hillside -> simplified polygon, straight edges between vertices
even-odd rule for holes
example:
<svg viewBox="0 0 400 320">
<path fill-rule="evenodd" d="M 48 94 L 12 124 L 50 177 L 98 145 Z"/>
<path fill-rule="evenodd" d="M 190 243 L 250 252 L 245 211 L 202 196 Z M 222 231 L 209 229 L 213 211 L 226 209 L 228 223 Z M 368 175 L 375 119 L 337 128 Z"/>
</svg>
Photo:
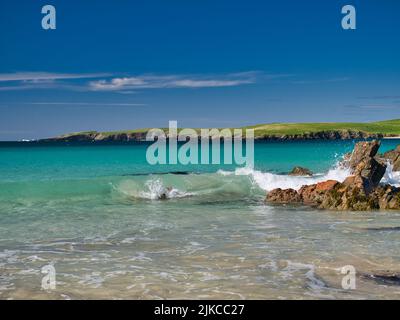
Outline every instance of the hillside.
<svg viewBox="0 0 400 320">
<path fill-rule="evenodd" d="M 400 119 L 365 123 L 336 122 L 328 123 L 280 123 L 262 124 L 245 127 L 242 129 L 250 128 L 254 129 L 256 139 L 276 140 L 319 139 L 330 139 L 328 140 L 341 139 L 376 138 L 400 136 Z M 131 140 L 136 141 L 143 141 L 149 129 L 128 130 L 123 131 L 103 132 L 91 131 L 71 133 L 48 139 L 41 140 L 44 141 L 127 141 Z"/>
<path fill-rule="evenodd" d="M 350 123 L 345 122 L 341 123 L 340 122 L 324 123 L 277 123 L 256 125 L 247 127 L 255 129 L 255 136 L 274 135 L 280 136 L 283 135 L 304 135 L 308 133 L 314 133 L 328 131 L 336 132 L 345 131 L 355 131 L 364 132 L 368 134 L 381 134 L 385 136 L 400 136 L 400 119 L 392 120 L 366 123 Z"/>
</svg>

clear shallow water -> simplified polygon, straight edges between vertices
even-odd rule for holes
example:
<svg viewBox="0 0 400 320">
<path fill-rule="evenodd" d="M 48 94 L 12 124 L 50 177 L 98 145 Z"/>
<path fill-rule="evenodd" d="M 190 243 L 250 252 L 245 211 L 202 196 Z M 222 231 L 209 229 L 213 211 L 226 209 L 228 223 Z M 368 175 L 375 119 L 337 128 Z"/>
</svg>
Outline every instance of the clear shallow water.
<svg viewBox="0 0 400 320">
<path fill-rule="evenodd" d="M 0 145 L 0 298 L 76 298 L 228 298 L 296 298 L 400 298 L 400 287 L 357 277 L 357 290 L 341 290 L 342 276 L 337 268 L 352 264 L 360 274 L 388 270 L 400 272 L 399 230 L 391 227 L 400 227 L 400 212 L 341 213 L 320 211 L 304 207 L 274 206 L 264 204 L 265 191 L 278 187 L 296 187 L 330 177 L 340 179 L 347 174 L 333 167 L 339 158 L 353 147 L 353 142 L 323 142 L 256 143 L 255 171 L 220 166 L 149 166 L 145 161 L 145 145 L 93 146 L 52 146 Z M 57 287 L 55 291 L 41 291 L 41 267 L 52 263 L 56 269 Z M 311 178 L 290 178 L 279 173 L 287 172 L 295 165 L 306 166 L 318 174 Z M 400 141 L 384 140 L 381 152 L 395 147 Z M 158 200 L 158 195 L 171 186 L 167 201 Z M 186 171 L 194 173 L 183 175 L 157 173 L 171 171 Z"/>
</svg>

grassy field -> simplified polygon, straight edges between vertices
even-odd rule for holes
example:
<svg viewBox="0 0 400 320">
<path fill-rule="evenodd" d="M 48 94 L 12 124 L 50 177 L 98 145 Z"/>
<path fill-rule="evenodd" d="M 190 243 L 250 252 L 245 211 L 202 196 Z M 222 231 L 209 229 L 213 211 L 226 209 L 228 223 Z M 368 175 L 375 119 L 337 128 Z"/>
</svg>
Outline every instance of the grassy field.
<svg viewBox="0 0 400 320">
<path fill-rule="evenodd" d="M 302 134 L 325 131 L 344 131 L 342 130 L 361 131 L 373 134 L 396 135 L 400 135 L 400 119 L 393 120 L 365 123 L 332 123 L 274 123 L 246 127 L 255 129 L 255 136 L 270 135 L 287 135 Z"/>
<path fill-rule="evenodd" d="M 291 135 L 298 135 L 326 131 L 360 131 L 372 134 L 382 134 L 388 136 L 400 136 L 400 119 L 392 120 L 364 123 L 331 122 L 333 123 L 279 123 L 263 124 L 245 127 L 242 129 L 251 128 L 255 129 L 255 136 L 274 135 L 278 136 Z M 130 134 L 143 132 L 147 132 L 149 128 L 144 128 L 142 129 L 107 132 L 98 132 L 105 137 L 118 134 Z M 96 131 L 88 131 L 86 132 L 77 132 L 61 136 L 64 137 L 68 137 L 76 135 L 92 134 L 96 134 Z M 168 129 L 163 129 L 167 132 L 168 132 Z"/>
</svg>

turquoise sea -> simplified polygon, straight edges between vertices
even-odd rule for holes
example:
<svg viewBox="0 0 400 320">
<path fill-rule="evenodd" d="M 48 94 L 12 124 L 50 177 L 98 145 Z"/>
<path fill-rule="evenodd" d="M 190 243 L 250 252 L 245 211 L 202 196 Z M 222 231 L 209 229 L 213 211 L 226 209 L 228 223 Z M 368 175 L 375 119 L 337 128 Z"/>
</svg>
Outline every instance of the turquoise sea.
<svg viewBox="0 0 400 320">
<path fill-rule="evenodd" d="M 343 155 L 352 150 L 355 141 L 304 141 L 300 142 L 255 142 L 255 169 L 238 168 L 233 165 L 166 165 L 150 166 L 145 159 L 147 144 L 80 144 L 0 143 L 0 299 L 16 298 L 87 299 L 148 299 L 152 298 L 181 299 L 243 299 L 247 298 L 266 299 L 400 298 L 398 284 L 370 277 L 371 273 L 385 271 L 400 272 L 400 212 L 332 212 L 297 206 L 273 206 L 264 203 L 265 193 L 276 187 L 297 187 L 328 179 L 344 179 L 348 173 L 336 166 Z M 339 272 L 345 265 L 353 265 L 357 271 L 357 285 L 355 290 L 344 290 L 341 285 L 343 275 Z M 53 265 L 56 271 L 56 289 L 46 290 L 41 287 L 43 275 L 41 271 L 44 265 Z M 305 166 L 315 173 L 313 177 L 290 177 L 285 174 L 295 166 Z M 381 152 L 395 148 L 400 140 L 382 140 Z M 395 184 L 400 183 L 400 177 L 388 170 L 385 180 Z M 165 192 L 167 199 L 159 199 Z"/>
</svg>

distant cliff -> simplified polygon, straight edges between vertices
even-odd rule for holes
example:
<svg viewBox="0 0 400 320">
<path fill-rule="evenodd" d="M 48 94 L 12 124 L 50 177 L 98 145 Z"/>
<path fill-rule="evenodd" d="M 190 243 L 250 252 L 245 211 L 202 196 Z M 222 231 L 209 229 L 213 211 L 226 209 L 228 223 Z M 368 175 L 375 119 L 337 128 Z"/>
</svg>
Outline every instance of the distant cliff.
<svg viewBox="0 0 400 320">
<path fill-rule="evenodd" d="M 320 131 L 307 133 L 291 134 L 285 134 L 281 135 L 271 134 L 260 135 L 256 136 L 256 140 L 283 140 L 281 141 L 290 140 L 337 140 L 360 139 L 379 139 L 384 137 L 385 135 L 378 133 L 369 133 L 361 131 L 343 130 L 338 131 Z"/>
<path fill-rule="evenodd" d="M 278 141 L 301 140 L 335 140 L 358 139 L 379 139 L 387 136 L 379 133 L 375 134 L 359 131 L 319 131 L 321 132 L 316 132 L 300 134 L 285 134 L 281 135 L 273 134 L 256 135 L 254 140 L 263 141 L 261 140 L 270 141 Z M 100 132 L 80 133 L 72 134 L 46 139 L 39 140 L 42 142 L 54 142 L 58 141 L 63 142 L 94 142 L 98 141 L 111 142 L 125 142 L 132 141 L 137 142 L 142 141 L 146 141 L 146 131 L 142 132 L 130 133 L 117 133 L 113 134 L 111 133 L 105 134 Z"/>
<path fill-rule="evenodd" d="M 276 123 L 266 124 L 244 127 L 241 129 L 254 129 L 255 140 L 283 140 L 334 140 L 357 139 L 366 139 L 370 138 L 377 139 L 385 137 L 400 137 L 400 119 L 365 123 Z M 109 132 L 102 132 L 92 131 L 72 133 L 52 138 L 40 140 L 41 141 L 85 142 L 106 141 L 124 142 L 129 141 L 145 141 L 146 135 L 149 129 L 140 129 L 136 130 L 132 130 Z"/>
<path fill-rule="evenodd" d="M 40 142 L 54 142 L 58 141 L 63 142 L 85 142 L 108 141 L 123 142 L 130 141 L 145 141 L 146 137 L 146 132 L 124 133 L 113 133 L 115 134 L 109 133 L 107 134 L 99 132 L 93 131 L 91 132 L 76 133 L 45 139 L 41 139 Z"/>
</svg>

